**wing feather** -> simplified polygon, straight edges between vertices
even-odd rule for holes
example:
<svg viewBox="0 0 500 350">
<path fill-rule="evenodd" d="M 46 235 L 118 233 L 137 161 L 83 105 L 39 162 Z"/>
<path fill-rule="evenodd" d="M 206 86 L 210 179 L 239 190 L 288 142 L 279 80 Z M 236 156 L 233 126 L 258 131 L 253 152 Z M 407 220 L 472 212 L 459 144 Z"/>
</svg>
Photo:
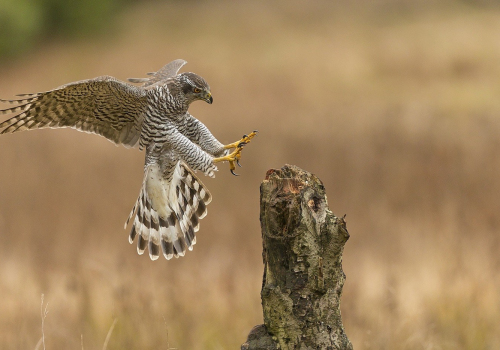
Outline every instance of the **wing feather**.
<svg viewBox="0 0 500 350">
<path fill-rule="evenodd" d="M 0 100 L 5 103 L 16 104 L 16 106 L 0 109 L 0 114 L 19 113 L 0 123 L 0 130 L 2 134 L 34 129 L 49 128 L 74 128 L 81 131 L 100 135 L 117 144 L 133 147 L 138 144 L 142 124 L 147 104 L 146 92 L 143 88 L 134 86 L 120 81 L 112 77 L 104 76 L 96 78 L 67 84 L 50 91 L 33 94 L 21 95 L 25 98 L 10 100 Z"/>
<path fill-rule="evenodd" d="M 164 82 L 168 79 L 177 75 L 178 71 L 188 62 L 181 59 L 177 59 L 167 64 L 158 71 L 154 72 L 146 73 L 151 77 L 147 78 L 128 78 L 127 80 L 131 82 L 136 83 L 142 84 L 143 87 L 147 87 L 153 85 L 157 83 Z"/>
</svg>

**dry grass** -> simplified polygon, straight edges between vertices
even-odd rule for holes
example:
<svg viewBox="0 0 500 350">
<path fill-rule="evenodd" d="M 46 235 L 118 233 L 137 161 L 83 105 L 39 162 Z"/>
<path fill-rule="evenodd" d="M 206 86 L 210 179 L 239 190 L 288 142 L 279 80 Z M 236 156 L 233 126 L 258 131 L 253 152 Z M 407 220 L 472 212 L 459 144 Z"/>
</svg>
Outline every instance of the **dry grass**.
<svg viewBox="0 0 500 350">
<path fill-rule="evenodd" d="M 157 69 L 173 58 L 189 60 L 187 68 L 204 76 L 211 83 L 215 104 L 194 104 L 192 113 L 206 123 L 222 142 L 229 142 L 256 128 L 260 136 L 245 150 L 240 178 L 233 178 L 224 166 L 214 180 L 206 179 L 214 197 L 193 252 L 180 260 L 152 262 L 136 254 L 121 228 L 140 188 L 143 153 L 115 147 L 103 139 L 68 130 L 28 132 L 0 137 L 0 300 L 0 349 L 34 349 L 40 337 L 39 296 L 44 293 L 51 309 L 44 325 L 46 349 L 80 349 L 82 333 L 86 349 L 100 349 L 114 318 L 118 319 L 107 349 L 237 349 L 253 326 L 262 322 L 259 295 L 262 271 L 257 188 L 267 169 L 292 163 L 317 174 L 324 181 L 333 212 L 347 215 L 351 237 L 345 249 L 344 264 L 347 280 L 341 305 L 346 332 L 357 349 L 500 349 L 500 255 L 500 177 L 500 12 L 493 8 L 476 8 L 451 2 L 438 6 L 422 1 L 417 10 L 408 2 L 333 7 L 322 1 L 306 6 L 298 2 L 276 3 L 143 3 L 120 17 L 117 31 L 80 43 L 46 43 L 41 51 L 1 67 L 0 96 L 50 89 L 66 82 L 107 74 L 124 79 Z"/>
</svg>

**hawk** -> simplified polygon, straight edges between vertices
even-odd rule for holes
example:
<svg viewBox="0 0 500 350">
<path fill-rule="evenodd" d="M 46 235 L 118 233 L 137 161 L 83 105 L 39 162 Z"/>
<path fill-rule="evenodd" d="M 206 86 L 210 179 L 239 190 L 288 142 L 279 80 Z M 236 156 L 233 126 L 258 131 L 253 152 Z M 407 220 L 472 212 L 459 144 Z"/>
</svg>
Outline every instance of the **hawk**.
<svg viewBox="0 0 500 350">
<path fill-rule="evenodd" d="M 106 76 L 70 83 L 46 92 L 19 95 L 20 99 L 0 100 L 16 106 L 0 110 L 0 114 L 18 113 L 0 124 L 0 130 L 2 134 L 34 129 L 67 127 L 102 136 L 116 144 L 131 148 L 145 149 L 144 177 L 139 196 L 125 224 L 125 229 L 130 221 L 134 217 L 129 239 L 131 244 L 137 236 L 137 252 L 143 254 L 147 246 L 151 260 L 157 260 L 161 251 L 167 260 L 185 255 L 186 249 L 191 250 L 196 242 L 195 234 L 199 229 L 199 222 L 207 213 L 206 207 L 212 200 L 211 194 L 194 172 L 200 171 L 212 178 L 217 169 L 215 163 L 223 161 L 229 162 L 230 170 L 234 174 L 235 162 L 239 165 L 242 148 L 256 135 L 256 131 L 231 144 L 224 145 L 217 140 L 205 125 L 191 115 L 188 110 L 191 103 L 200 99 L 212 105 L 213 100 L 208 83 L 201 76 L 190 72 L 177 74 L 186 61 L 179 59 L 167 64 L 157 72 L 149 73 L 147 78 L 132 78 L 127 80 L 140 85 L 134 85 Z"/>
</svg>

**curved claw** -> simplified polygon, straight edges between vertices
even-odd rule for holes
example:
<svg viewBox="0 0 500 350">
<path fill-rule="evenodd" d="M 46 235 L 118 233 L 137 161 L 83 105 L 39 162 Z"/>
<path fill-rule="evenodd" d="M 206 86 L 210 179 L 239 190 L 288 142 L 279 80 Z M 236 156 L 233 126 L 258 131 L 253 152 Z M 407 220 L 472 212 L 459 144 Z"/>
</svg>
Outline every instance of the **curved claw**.
<svg viewBox="0 0 500 350">
<path fill-rule="evenodd" d="M 252 132 L 257 133 L 258 133 L 258 130 L 255 130 Z"/>
<path fill-rule="evenodd" d="M 239 162 L 239 158 L 238 160 L 237 158 L 236 163 L 239 167 L 243 167 L 242 166 Z"/>
<path fill-rule="evenodd" d="M 247 133 L 246 135 L 245 133 L 242 137 L 243 139 L 248 137 Z"/>
<path fill-rule="evenodd" d="M 230 169 L 230 172 L 235 176 L 239 176 L 239 174 L 236 174 L 233 169 Z"/>
<path fill-rule="evenodd" d="M 248 143 L 246 142 L 240 142 L 237 146 L 237 148 L 241 148 Z"/>
</svg>

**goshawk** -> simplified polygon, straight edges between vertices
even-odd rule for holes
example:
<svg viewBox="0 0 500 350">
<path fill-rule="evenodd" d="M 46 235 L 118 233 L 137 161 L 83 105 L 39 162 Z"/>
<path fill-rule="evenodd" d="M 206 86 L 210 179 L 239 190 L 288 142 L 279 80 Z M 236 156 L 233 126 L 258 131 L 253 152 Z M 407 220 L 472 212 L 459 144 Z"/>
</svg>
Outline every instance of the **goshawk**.
<svg viewBox="0 0 500 350">
<path fill-rule="evenodd" d="M 196 242 L 195 232 L 199 230 L 199 222 L 207 213 L 206 207 L 211 201 L 211 194 L 195 174 L 198 170 L 212 177 L 217 169 L 214 163 L 228 160 L 232 174 L 241 156 L 242 147 L 254 137 L 256 132 L 244 135 L 242 139 L 229 145 L 223 145 L 214 137 L 207 127 L 188 112 L 190 104 L 199 99 L 211 104 L 213 100 L 209 86 L 203 78 L 192 72 L 177 74 L 186 61 L 179 59 L 169 63 L 157 72 L 148 73 L 149 78 L 127 79 L 138 86 L 120 81 L 110 76 L 103 76 L 68 84 L 47 92 L 19 95 L 21 99 L 1 100 L 17 106 L 0 110 L 0 114 L 18 113 L 0 124 L 1 134 L 34 129 L 67 127 L 100 135 L 117 144 L 146 150 L 143 184 L 138 198 L 125 225 L 135 216 L 129 238 L 131 244 L 137 236 L 137 252 L 142 255 L 148 246 L 150 259 L 156 260 L 162 252 L 166 259 L 183 256 L 187 249 L 191 250 Z"/>
</svg>

